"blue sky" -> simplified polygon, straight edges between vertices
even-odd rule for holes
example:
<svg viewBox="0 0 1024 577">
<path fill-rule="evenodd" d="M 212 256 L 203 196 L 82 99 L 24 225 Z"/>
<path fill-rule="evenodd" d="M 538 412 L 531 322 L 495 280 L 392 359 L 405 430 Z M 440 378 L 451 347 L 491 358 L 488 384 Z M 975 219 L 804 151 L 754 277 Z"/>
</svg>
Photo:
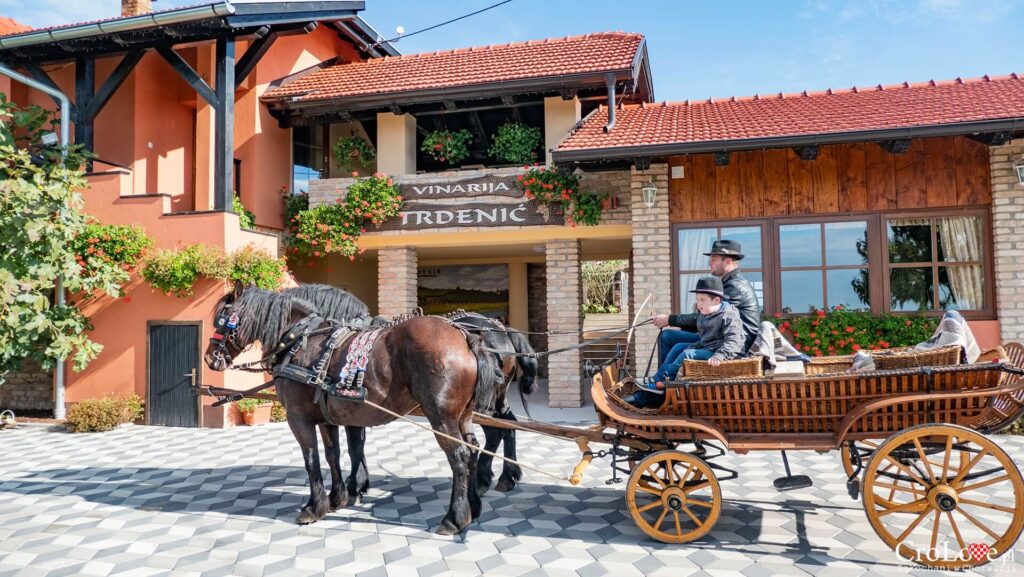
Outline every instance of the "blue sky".
<svg viewBox="0 0 1024 577">
<path fill-rule="evenodd" d="M 657 100 L 677 100 L 860 86 L 1022 72 L 1024 3 L 1010 0 L 864 0 L 853 2 L 822 0 L 733 1 L 728 2 L 595 0 L 579 2 L 547 0 L 514 0 L 504 6 L 439 29 L 399 41 L 396 46 L 405 53 L 500 43 L 607 30 L 635 31 L 647 35 Z M 497 0 L 369 0 L 363 17 L 385 35 L 390 37 L 398 24 L 410 32 L 489 5 Z M 107 17 L 119 14 L 119 0 L 0 0 L 0 13 L 35 27 Z M 198 3 L 194 1 L 157 0 L 155 9 Z"/>
</svg>

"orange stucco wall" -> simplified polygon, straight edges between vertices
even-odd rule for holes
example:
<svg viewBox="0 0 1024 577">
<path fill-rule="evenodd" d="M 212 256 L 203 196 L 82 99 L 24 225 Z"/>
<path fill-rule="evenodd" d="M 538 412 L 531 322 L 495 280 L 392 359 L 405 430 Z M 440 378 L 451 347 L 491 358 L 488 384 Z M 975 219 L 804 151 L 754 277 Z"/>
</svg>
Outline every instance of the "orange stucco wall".
<svg viewBox="0 0 1024 577">
<path fill-rule="evenodd" d="M 155 52 L 146 55 L 96 118 L 94 152 L 102 159 L 130 168 L 116 171 L 109 165 L 97 163 L 85 195 L 86 211 L 105 223 L 141 225 L 159 248 L 174 248 L 200 241 L 232 252 L 250 243 L 277 255 L 277 237 L 240 230 L 236 215 L 212 212 L 213 115 L 209 106 Z M 339 55 L 350 60 L 357 57 L 353 48 L 324 26 L 310 34 L 280 37 L 235 94 L 235 158 L 241 160 L 241 198 L 261 226 L 278 229 L 282 228 L 280 189 L 291 184 L 291 130 L 280 128 L 258 99 L 273 81 Z M 104 346 L 103 353 L 82 372 L 67 371 L 66 398 L 69 403 L 103 395 L 137 393 L 145 399 L 148 385 L 148 322 L 201 321 L 201 348 L 206 348 L 214 305 L 227 289 L 224 283 L 205 279 L 196 286 L 194 296 L 186 299 L 163 295 L 136 277 L 127 287 L 126 298 L 87 300 L 81 305 L 94 327 L 90 338 Z M 264 381 L 265 375 L 239 372 L 217 373 L 200 366 L 201 383 L 242 388 Z M 213 44 L 182 48 L 179 52 L 213 87 Z M 47 95 L 0 79 L 0 90 L 20 104 L 36 104 L 53 110 L 56 106 Z M 43 66 L 59 88 L 74 100 L 74 63 Z M 225 426 L 233 419 L 224 409 L 205 406 L 202 417 L 206 426 Z M 97 61 L 97 86 L 101 85 L 120 60 L 120 56 Z M 248 43 L 237 43 L 236 60 L 244 54 Z M 258 358 L 259 350 L 253 350 L 245 358 Z M 69 295 L 69 300 L 78 301 L 83 295 Z"/>
</svg>

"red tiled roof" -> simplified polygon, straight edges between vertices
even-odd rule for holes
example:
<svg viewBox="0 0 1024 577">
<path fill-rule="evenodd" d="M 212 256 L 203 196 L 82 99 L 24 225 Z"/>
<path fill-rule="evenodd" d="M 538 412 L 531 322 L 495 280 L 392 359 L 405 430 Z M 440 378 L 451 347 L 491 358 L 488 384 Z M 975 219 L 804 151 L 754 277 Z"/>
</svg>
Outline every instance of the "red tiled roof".
<svg viewBox="0 0 1024 577">
<path fill-rule="evenodd" d="M 27 26 L 17 30 L 7 30 L 0 25 L 0 36 L 19 34 L 30 31 L 34 32 L 51 31 L 59 30 L 92 24 L 113 22 L 113 21 L 136 17 L 188 9 L 209 4 L 210 3 L 202 3 L 198 4 L 193 4 L 177 6 L 158 10 L 154 10 L 135 16 L 124 16 L 120 15 L 80 22 L 61 24 L 33 29 Z"/>
<path fill-rule="evenodd" d="M 32 30 L 31 27 L 20 23 L 8 17 L 0 17 L 0 36 L 11 35 Z"/>
<path fill-rule="evenodd" d="M 630 69 L 644 38 L 640 33 L 607 32 L 542 40 L 373 59 L 333 65 L 308 74 L 267 92 L 263 98 L 293 97 L 305 101 L 493 83 L 504 81 Z"/>
<path fill-rule="evenodd" d="M 602 130 L 607 121 L 607 107 L 596 110 L 558 147 L 557 151 L 600 149 L 665 144 L 711 142 L 820 134 L 830 134 L 958 123 L 1019 117 L 1024 117 L 1024 77 L 1013 74 L 1009 76 L 882 86 L 793 94 L 758 95 L 747 97 L 626 106 L 617 110 L 615 126 L 609 134 Z"/>
</svg>

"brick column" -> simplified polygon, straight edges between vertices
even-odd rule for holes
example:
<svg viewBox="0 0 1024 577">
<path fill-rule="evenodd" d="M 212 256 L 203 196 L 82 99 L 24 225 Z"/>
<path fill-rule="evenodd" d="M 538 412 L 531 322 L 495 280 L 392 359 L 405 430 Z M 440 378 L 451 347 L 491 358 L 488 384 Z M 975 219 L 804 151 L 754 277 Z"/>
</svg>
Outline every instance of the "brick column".
<svg viewBox="0 0 1024 577">
<path fill-rule="evenodd" d="M 382 249 L 378 253 L 378 314 L 388 317 L 409 312 L 417 306 L 417 252 L 414 248 L 403 247 Z"/>
<path fill-rule="evenodd" d="M 583 322 L 582 308 L 583 292 L 580 271 L 580 248 L 578 240 L 556 240 L 546 243 L 547 301 L 547 316 L 548 330 L 568 332 L 572 334 L 553 334 L 548 339 L 548 348 L 552 350 L 579 343 Z M 579 349 L 548 356 L 549 405 L 553 407 L 578 407 L 582 405 L 582 381 L 583 377 L 582 356 Z"/>
<path fill-rule="evenodd" d="M 676 306 L 671 302 L 672 270 L 670 242 L 668 183 L 668 165 L 663 163 L 650 164 L 649 170 L 631 169 L 632 250 L 631 272 L 632 314 L 640 313 L 640 320 L 650 317 L 652 310 L 657 314 L 670 314 Z M 631 353 L 636 362 L 636 371 L 643 371 L 659 331 L 650 324 L 635 331 Z M 657 189 L 656 202 L 652 208 L 646 208 L 641 189 L 652 180 Z M 650 293 L 652 298 L 644 310 L 638 311 Z"/>
<path fill-rule="evenodd" d="M 1024 210 L 1024 187 L 1019 182 L 1012 165 L 1024 152 L 1024 142 L 1015 139 L 1011 144 L 990 147 L 990 173 L 993 202 L 993 235 L 995 274 L 996 313 L 1000 323 L 1002 342 L 1019 342 L 1024 340 L 1024 257 L 1024 221 L 1021 217 Z"/>
</svg>

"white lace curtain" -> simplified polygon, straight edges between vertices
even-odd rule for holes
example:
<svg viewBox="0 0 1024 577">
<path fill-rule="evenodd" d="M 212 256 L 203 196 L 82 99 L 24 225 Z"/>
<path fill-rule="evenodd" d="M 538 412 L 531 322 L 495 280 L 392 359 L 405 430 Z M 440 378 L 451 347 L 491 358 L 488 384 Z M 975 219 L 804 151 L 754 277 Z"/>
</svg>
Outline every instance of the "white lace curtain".
<svg viewBox="0 0 1024 577">
<path fill-rule="evenodd" d="M 944 263 L 979 262 L 983 261 L 982 230 L 981 218 L 966 216 L 964 217 L 945 217 L 936 219 L 938 239 L 943 251 Z M 954 265 L 944 267 L 947 273 L 951 290 L 958 309 L 976 310 L 984 307 L 984 269 L 982 265 Z M 919 219 L 891 219 L 890 226 L 931 226 L 932 220 L 927 218 Z M 932 255 L 937 259 L 939 255 Z"/>
</svg>

